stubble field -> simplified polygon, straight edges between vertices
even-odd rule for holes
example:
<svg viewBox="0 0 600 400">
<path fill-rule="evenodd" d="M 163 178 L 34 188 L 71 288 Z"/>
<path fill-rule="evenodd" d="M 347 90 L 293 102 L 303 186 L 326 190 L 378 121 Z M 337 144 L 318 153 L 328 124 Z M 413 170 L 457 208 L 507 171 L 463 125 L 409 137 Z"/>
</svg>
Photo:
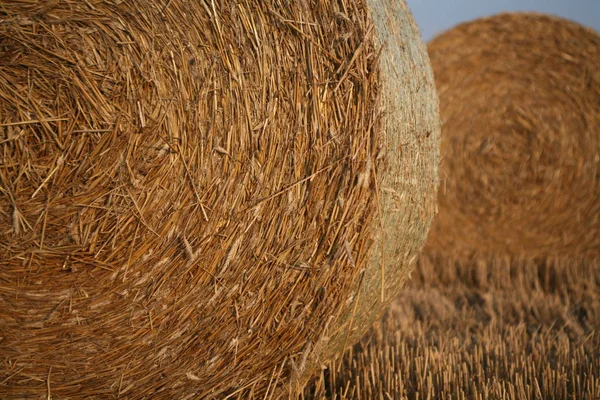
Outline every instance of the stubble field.
<svg viewBox="0 0 600 400">
<path fill-rule="evenodd" d="M 496 260 L 488 263 L 477 262 L 449 265 L 428 261 L 421 261 L 406 288 L 380 321 L 363 340 L 336 362 L 329 365 L 305 392 L 303 399 L 600 399 L 600 270 L 598 260 L 541 263 Z"/>
</svg>

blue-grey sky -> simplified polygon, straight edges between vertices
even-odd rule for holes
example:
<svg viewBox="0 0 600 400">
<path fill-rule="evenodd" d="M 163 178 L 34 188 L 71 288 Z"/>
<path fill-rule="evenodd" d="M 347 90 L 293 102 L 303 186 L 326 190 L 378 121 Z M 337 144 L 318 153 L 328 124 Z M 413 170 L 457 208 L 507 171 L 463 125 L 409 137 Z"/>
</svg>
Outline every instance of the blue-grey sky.
<svg viewBox="0 0 600 400">
<path fill-rule="evenodd" d="M 572 20 L 600 31 L 600 0 L 406 0 L 421 30 L 424 40 L 429 41 L 435 35 L 453 27 L 459 23 L 507 11 L 534 11 L 557 15 Z"/>
</svg>

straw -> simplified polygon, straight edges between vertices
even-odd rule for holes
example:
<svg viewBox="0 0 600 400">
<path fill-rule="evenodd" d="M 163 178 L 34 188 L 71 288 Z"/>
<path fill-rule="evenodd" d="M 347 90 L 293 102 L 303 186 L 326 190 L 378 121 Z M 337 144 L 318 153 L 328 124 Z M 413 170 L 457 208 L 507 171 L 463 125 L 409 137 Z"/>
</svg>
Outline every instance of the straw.
<svg viewBox="0 0 600 400">
<path fill-rule="evenodd" d="M 425 49 L 403 3 L 383 1 L 299 2 L 267 1 L 66 1 L 54 2 L 4 1 L 0 7 L 0 353 L 0 398 L 43 396 L 58 398 L 222 398 L 252 394 L 273 399 L 299 386 L 323 361 L 358 339 L 398 289 L 425 237 L 433 214 L 437 177 L 439 119 L 432 76 Z M 382 29 L 386 13 L 399 24 L 394 34 Z"/>
</svg>

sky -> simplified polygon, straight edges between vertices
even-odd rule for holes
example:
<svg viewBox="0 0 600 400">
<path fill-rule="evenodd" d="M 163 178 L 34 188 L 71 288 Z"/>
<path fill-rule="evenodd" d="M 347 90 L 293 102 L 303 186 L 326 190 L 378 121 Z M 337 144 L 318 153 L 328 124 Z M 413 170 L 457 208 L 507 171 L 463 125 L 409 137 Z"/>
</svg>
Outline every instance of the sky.
<svg viewBox="0 0 600 400">
<path fill-rule="evenodd" d="M 492 15 L 508 11 L 536 11 L 561 16 L 600 31 L 600 0 L 406 0 L 421 30 L 422 35 L 425 41 L 431 40 L 435 34 L 440 33 L 460 23 L 472 20 L 480 17 Z"/>
</svg>

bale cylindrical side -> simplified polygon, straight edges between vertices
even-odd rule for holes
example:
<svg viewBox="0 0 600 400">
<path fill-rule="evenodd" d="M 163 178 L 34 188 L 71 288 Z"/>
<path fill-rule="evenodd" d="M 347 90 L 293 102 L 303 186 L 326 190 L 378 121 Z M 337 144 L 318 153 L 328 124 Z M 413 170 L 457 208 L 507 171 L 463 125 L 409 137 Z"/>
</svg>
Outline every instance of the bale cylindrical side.
<svg viewBox="0 0 600 400">
<path fill-rule="evenodd" d="M 430 225 L 436 210 L 436 191 L 438 186 L 439 138 L 440 132 L 438 102 L 432 71 L 424 43 L 410 11 L 404 1 L 368 0 L 367 4 L 374 27 L 376 48 L 380 49 L 378 60 L 380 91 L 381 129 L 380 150 L 372 188 L 377 206 L 373 230 L 373 247 L 368 261 L 361 272 L 360 283 L 347 300 L 353 303 L 350 308 L 345 308 L 338 331 L 329 340 L 334 343 L 327 354 L 332 355 L 348 345 L 355 343 L 380 315 L 388 303 L 393 300 L 410 275 L 429 231 Z M 417 240 L 406 240 L 406 238 L 420 238 Z"/>
<path fill-rule="evenodd" d="M 0 292 L 1 398 L 16 398 L 39 395 L 60 397 L 221 398 L 230 395 L 278 396 L 296 388 L 322 362 L 356 340 L 398 290 L 423 243 L 432 218 L 437 181 L 439 121 L 435 91 L 427 54 L 404 3 L 385 0 L 321 1 L 99 1 L 11 2 L 0 7 Z"/>
</svg>

